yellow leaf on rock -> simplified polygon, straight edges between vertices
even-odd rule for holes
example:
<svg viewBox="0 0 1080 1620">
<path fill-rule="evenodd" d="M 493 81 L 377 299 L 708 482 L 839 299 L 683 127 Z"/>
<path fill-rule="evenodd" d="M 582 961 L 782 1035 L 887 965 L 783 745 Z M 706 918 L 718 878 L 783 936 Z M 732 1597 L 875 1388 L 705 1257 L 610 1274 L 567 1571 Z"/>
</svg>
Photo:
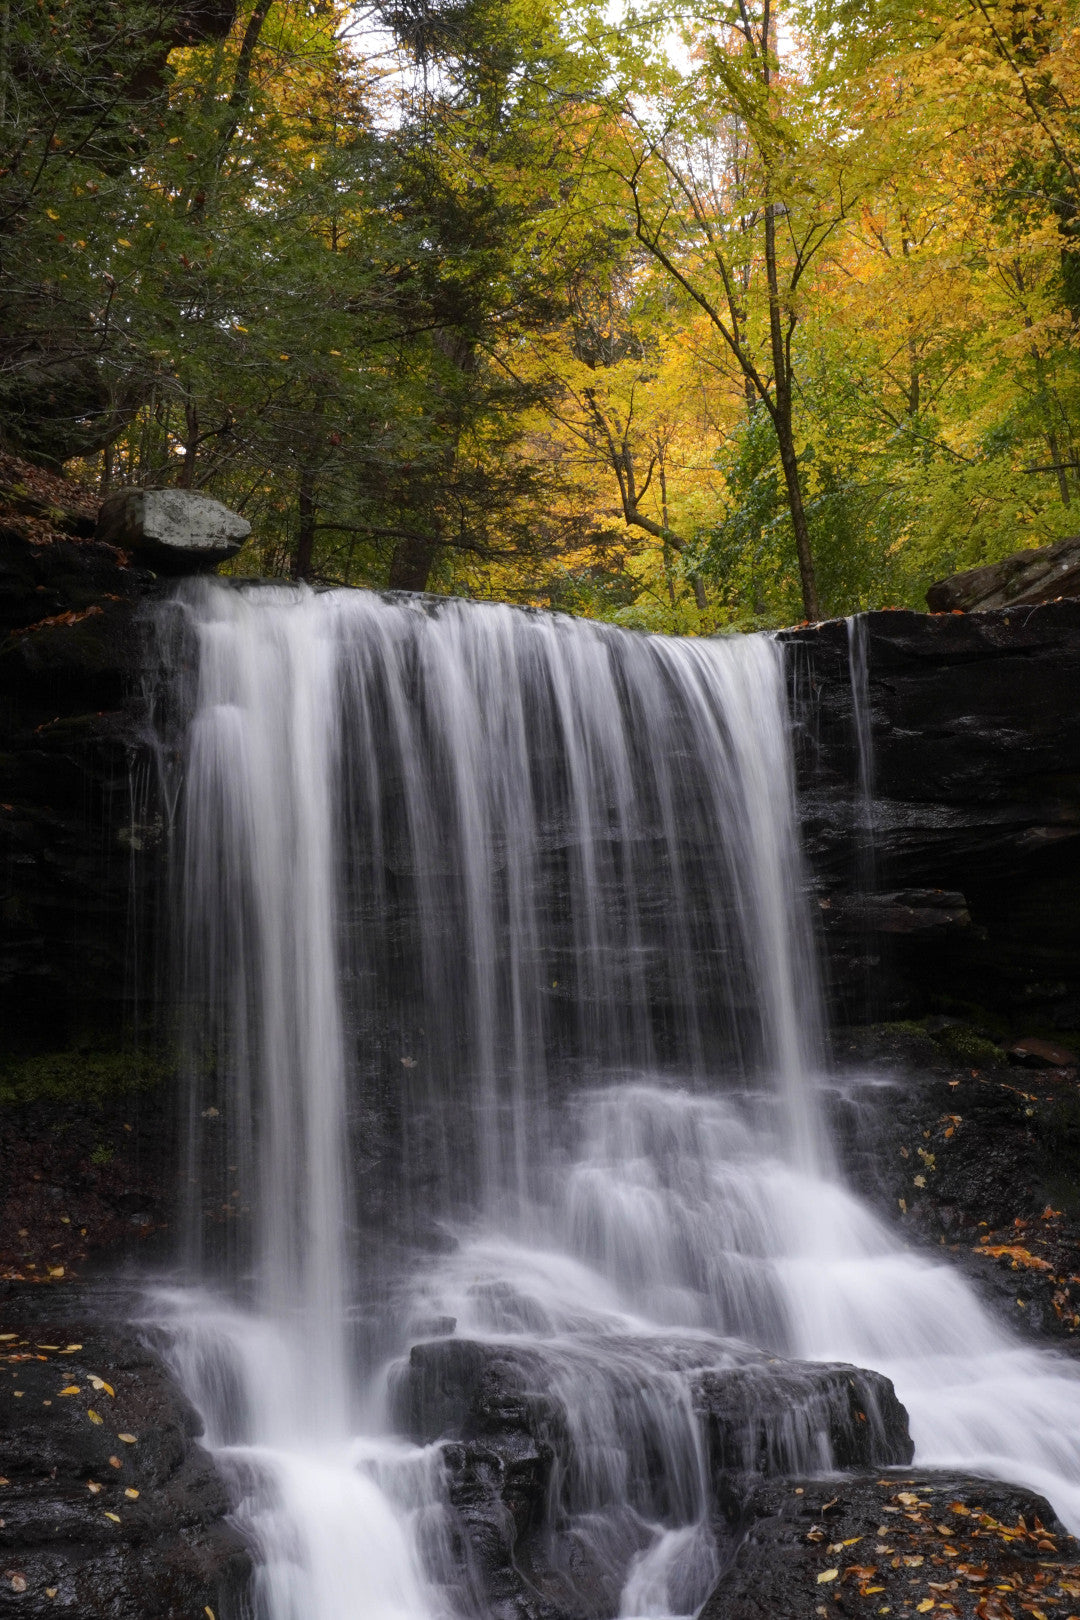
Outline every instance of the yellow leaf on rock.
<svg viewBox="0 0 1080 1620">
<path fill-rule="evenodd" d="M 118 1433 L 118 1439 L 126 1444 L 135 1444 L 137 1437 L 129 1433 Z"/>
<path fill-rule="evenodd" d="M 69 1385 L 59 1391 L 59 1396 L 70 1396 L 80 1393 L 80 1386 L 74 1385 Z"/>
<path fill-rule="evenodd" d="M 837 1579 L 839 1572 L 838 1568 L 831 1568 L 825 1570 L 818 1574 L 817 1579 L 817 1584 L 823 1584 L 831 1582 Z"/>
<path fill-rule="evenodd" d="M 103 1421 L 102 1417 L 97 1412 L 92 1409 L 88 1409 L 87 1415 L 91 1422 L 97 1425 L 101 1425 Z"/>
<path fill-rule="evenodd" d="M 110 1512 L 106 1512 L 104 1516 L 119 1524 L 121 1521 L 117 1514 Z"/>
<path fill-rule="evenodd" d="M 927 1598 L 920 1601 L 916 1607 L 918 1613 L 926 1613 L 933 1609 L 934 1605 L 934 1599 Z"/>
<path fill-rule="evenodd" d="M 131 1500 L 136 1500 L 139 1496 L 139 1490 L 129 1487 L 124 1490 L 125 1497 Z"/>
</svg>

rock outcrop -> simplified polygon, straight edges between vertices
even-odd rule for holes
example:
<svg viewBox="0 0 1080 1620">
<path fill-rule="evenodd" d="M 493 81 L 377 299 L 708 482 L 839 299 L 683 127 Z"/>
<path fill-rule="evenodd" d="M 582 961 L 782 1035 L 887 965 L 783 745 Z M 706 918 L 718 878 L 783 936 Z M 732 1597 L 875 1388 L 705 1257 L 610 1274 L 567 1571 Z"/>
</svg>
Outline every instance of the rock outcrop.
<svg viewBox="0 0 1080 1620">
<path fill-rule="evenodd" d="M 1080 596 L 1080 536 L 1074 536 L 1051 546 L 1017 552 L 999 562 L 959 573 L 933 584 L 926 593 L 927 604 L 932 612 L 983 611 L 1023 604 L 1043 603 L 1062 597 Z"/>
<path fill-rule="evenodd" d="M 161 573 L 183 574 L 215 567 L 236 555 L 251 531 L 251 524 L 223 504 L 201 493 L 180 489 L 126 489 L 107 498 L 102 505 L 96 529 L 97 540 L 134 552 L 146 565 Z"/>
<path fill-rule="evenodd" d="M 947 1009 L 948 1001 L 994 1007 L 1038 1034 L 1037 1026 L 1080 1028 L 1080 601 L 1067 601 L 974 615 L 869 614 L 864 619 L 868 675 L 865 703 L 873 729 L 873 796 L 869 808 L 859 797 L 848 624 L 839 621 L 782 633 L 789 651 L 800 737 L 799 792 L 805 843 L 814 875 L 835 1003 L 851 1019 L 866 1017 L 868 1004 L 881 1015 Z"/>
<path fill-rule="evenodd" d="M 964 1620 L 1003 1620 L 1020 1613 L 1073 1613 L 1080 1593 L 1080 1547 L 1061 1527 L 1045 1499 L 1018 1487 L 927 1472 L 876 1478 L 763 1482 L 747 1506 L 748 1532 L 701 1614 L 701 1620 L 814 1620 L 820 1617 L 937 1614 Z"/>
<path fill-rule="evenodd" d="M 755 1352 L 742 1343 L 674 1338 L 598 1342 L 602 1373 L 589 1383 L 589 1346 L 440 1339 L 417 1344 L 393 1381 L 396 1422 L 417 1444 L 443 1440 L 448 1489 L 474 1585 L 471 1598 L 486 1612 L 532 1620 L 603 1616 L 616 1612 L 628 1565 L 653 1539 L 657 1522 L 695 1510 L 696 1497 L 684 1470 L 698 1434 L 711 1486 L 715 1533 L 722 1543 L 737 1533 L 761 1480 L 819 1468 L 876 1468 L 909 1461 L 912 1451 L 905 1412 L 885 1376 L 853 1367 L 792 1362 Z M 610 1403 L 614 1425 L 608 1433 L 603 1414 Z"/>
<path fill-rule="evenodd" d="M 68 1288 L 12 1289 L 3 1304 L 0 1367 L 0 1609 L 33 1619 L 69 1615 L 75 1620 L 184 1620 L 221 1610 L 242 1594 L 249 1573 L 249 1555 L 226 1520 L 231 1501 L 209 1455 L 197 1443 L 201 1423 L 157 1357 L 114 1318 L 103 1326 L 100 1310 L 123 1310 L 124 1300 L 91 1301 Z"/>
</svg>

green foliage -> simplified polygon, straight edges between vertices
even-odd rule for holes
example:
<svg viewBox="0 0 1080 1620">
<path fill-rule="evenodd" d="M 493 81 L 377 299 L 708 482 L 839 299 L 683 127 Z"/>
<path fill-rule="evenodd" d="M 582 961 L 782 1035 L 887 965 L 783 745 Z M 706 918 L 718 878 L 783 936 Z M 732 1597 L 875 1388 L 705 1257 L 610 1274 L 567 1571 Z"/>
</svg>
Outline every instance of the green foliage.
<svg viewBox="0 0 1080 1620">
<path fill-rule="evenodd" d="M 164 1084 L 170 1077 L 172 1070 L 158 1053 L 134 1050 L 110 1051 L 75 1049 L 39 1054 L 8 1061 L 0 1071 L 0 1106 L 15 1106 L 41 1102 L 101 1103 L 118 1096 L 152 1090 Z"/>
<path fill-rule="evenodd" d="M 997 21 L 996 3 L 964 13 L 906 0 L 800 0 L 800 49 L 785 60 L 759 6 L 633 7 L 615 28 L 606 7 L 535 0 L 392 0 L 367 17 L 339 0 L 244 0 L 234 23 L 213 5 L 37 1 L 0 9 L 0 415 L 10 445 L 113 485 L 178 483 L 207 489 L 251 518 L 256 537 L 236 567 L 323 580 L 534 600 L 644 628 L 692 632 L 792 622 L 815 597 L 826 614 L 921 603 L 931 580 L 1073 532 L 1080 495 L 1080 135 L 1074 19 L 1063 0 Z"/>
</svg>

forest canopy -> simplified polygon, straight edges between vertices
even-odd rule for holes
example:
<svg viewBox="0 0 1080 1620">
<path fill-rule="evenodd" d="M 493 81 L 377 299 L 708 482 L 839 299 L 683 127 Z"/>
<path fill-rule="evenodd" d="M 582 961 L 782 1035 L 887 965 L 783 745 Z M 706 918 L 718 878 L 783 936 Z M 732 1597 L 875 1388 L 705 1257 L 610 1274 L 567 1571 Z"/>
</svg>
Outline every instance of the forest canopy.
<svg viewBox="0 0 1080 1620">
<path fill-rule="evenodd" d="M 171 484 L 206 490 L 245 514 L 256 532 L 243 569 L 321 581 L 533 602 L 658 630 L 750 628 L 883 606 L 919 606 L 932 579 L 1071 534 L 1080 502 L 1080 23 L 1072 0 L 742 0 L 618 7 L 581 0 L 391 0 L 367 10 L 326 0 L 123 0 L 4 0 L 0 14 L 0 409 L 6 446 L 101 488 Z"/>
</svg>

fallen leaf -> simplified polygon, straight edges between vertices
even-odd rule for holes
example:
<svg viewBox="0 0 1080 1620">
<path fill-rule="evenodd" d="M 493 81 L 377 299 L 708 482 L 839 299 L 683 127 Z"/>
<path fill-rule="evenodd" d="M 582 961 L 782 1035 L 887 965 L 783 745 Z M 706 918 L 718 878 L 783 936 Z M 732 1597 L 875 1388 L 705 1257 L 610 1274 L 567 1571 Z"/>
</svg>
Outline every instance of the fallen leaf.
<svg viewBox="0 0 1080 1620">
<path fill-rule="evenodd" d="M 11 1575 L 10 1579 L 10 1583 L 13 1590 L 18 1593 L 26 1592 L 27 1586 L 27 1582 L 26 1578 L 22 1573 L 16 1572 Z"/>
<path fill-rule="evenodd" d="M 126 1444 L 135 1444 L 137 1437 L 129 1433 L 119 1433 L 117 1437 L 121 1441 Z"/>
<path fill-rule="evenodd" d="M 120 1459 L 115 1456 L 110 1456 L 108 1460 L 110 1465 L 119 1470 L 123 1465 Z"/>
<path fill-rule="evenodd" d="M 80 1386 L 74 1385 L 69 1385 L 59 1391 L 59 1396 L 71 1396 L 80 1393 Z"/>
<path fill-rule="evenodd" d="M 96 1375 L 90 1374 L 88 1379 L 96 1391 L 104 1391 L 112 1397 L 116 1396 L 113 1387 Z"/>
<path fill-rule="evenodd" d="M 926 1613 L 934 1608 L 935 1600 L 931 1598 L 926 1598 L 917 1603 L 916 1610 L 919 1613 Z"/>
<path fill-rule="evenodd" d="M 837 1579 L 840 1571 L 836 1568 L 830 1568 L 819 1573 L 816 1579 L 818 1584 L 823 1584 L 831 1582 Z"/>
<path fill-rule="evenodd" d="M 46 1596 L 50 1598 L 55 1598 L 59 1589 L 55 1587 L 45 1588 Z"/>
<path fill-rule="evenodd" d="M 93 1494 L 99 1494 L 104 1488 L 100 1483 L 93 1481 L 88 1481 L 87 1489 Z"/>
<path fill-rule="evenodd" d="M 105 1517 L 119 1524 L 121 1521 L 117 1514 L 110 1512 L 106 1512 Z"/>
<path fill-rule="evenodd" d="M 124 1493 L 126 1498 L 133 1500 L 138 1499 L 140 1493 L 137 1489 L 130 1487 L 126 1488 Z"/>
<path fill-rule="evenodd" d="M 87 1414 L 88 1417 L 91 1422 L 97 1425 L 101 1425 L 103 1421 L 102 1417 L 97 1412 L 92 1409 L 88 1409 Z"/>
</svg>

